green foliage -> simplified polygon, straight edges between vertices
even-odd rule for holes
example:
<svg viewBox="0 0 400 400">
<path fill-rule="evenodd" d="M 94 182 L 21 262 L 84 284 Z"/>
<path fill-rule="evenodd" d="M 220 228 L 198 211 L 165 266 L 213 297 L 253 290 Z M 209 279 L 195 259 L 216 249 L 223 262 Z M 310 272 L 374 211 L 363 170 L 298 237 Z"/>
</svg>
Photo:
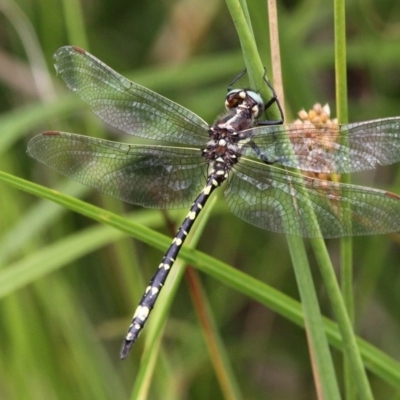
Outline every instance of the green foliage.
<svg viewBox="0 0 400 400">
<path fill-rule="evenodd" d="M 124 75 L 189 108 L 210 122 L 222 111 L 227 84 L 244 68 L 238 39 L 226 5 L 220 1 L 166 2 L 145 2 L 121 0 L 93 2 L 50 0 L 10 0 L 1 2 L 0 107 L 0 170 L 76 197 L 123 216 L 129 211 L 131 221 L 171 236 L 160 211 L 132 207 L 94 193 L 47 170 L 25 154 L 26 142 L 37 132 L 54 129 L 126 141 L 133 139 L 105 129 L 82 103 L 65 88 L 52 67 L 52 55 L 58 47 L 69 44 L 81 46 Z M 148 324 L 127 361 L 119 362 L 118 354 L 121 341 L 137 303 L 165 248 L 164 240 L 150 231 L 147 240 L 138 228 L 137 237 L 151 246 L 50 202 L 23 192 L 0 180 L 0 378 L 1 399 L 128 399 L 141 371 L 142 356 L 158 349 L 146 347 Z M 188 250 L 182 256 L 207 273 L 200 275 L 239 390 L 245 399 L 312 399 L 315 395 L 306 337 L 301 322 L 298 304 L 281 294 L 299 299 L 285 238 L 250 226 L 227 212 L 221 194 L 196 248 L 213 257 L 209 259 Z M 384 353 L 363 342 L 360 347 L 370 373 L 371 383 L 375 398 L 394 398 L 400 389 L 399 367 L 391 358 L 399 359 L 400 324 L 397 283 L 399 276 L 398 235 L 354 239 L 355 289 L 355 320 L 357 333 Z M 349 121 L 357 121 L 399 115 L 400 99 L 399 2 L 348 2 L 347 11 Z M 280 5 L 279 22 L 287 121 L 293 120 L 298 109 L 311 107 L 315 102 L 329 102 L 335 116 L 334 77 L 333 6 L 324 1 L 301 0 Z M 174 297 L 153 375 L 140 381 L 149 384 L 149 399 L 198 399 L 223 397 L 213 364 L 215 360 L 209 354 L 184 280 Z M 267 12 L 264 1 L 249 1 L 253 30 L 263 62 L 270 71 Z M 400 192 L 396 165 L 353 177 L 353 182 Z M 327 296 L 316 267 L 314 277 L 323 314 L 332 317 Z M 334 326 L 327 322 L 328 338 L 334 347 L 340 349 L 340 341 Z M 326 241 L 334 264 L 338 265 L 338 242 Z M 167 213 L 177 226 L 187 210 Z M 342 367 L 341 352 L 332 350 L 338 372 Z M 97 211 L 97 220 L 110 221 L 108 214 Z M 216 260 L 229 264 L 248 275 L 242 275 Z M 264 282 L 282 292 L 276 294 Z"/>
</svg>

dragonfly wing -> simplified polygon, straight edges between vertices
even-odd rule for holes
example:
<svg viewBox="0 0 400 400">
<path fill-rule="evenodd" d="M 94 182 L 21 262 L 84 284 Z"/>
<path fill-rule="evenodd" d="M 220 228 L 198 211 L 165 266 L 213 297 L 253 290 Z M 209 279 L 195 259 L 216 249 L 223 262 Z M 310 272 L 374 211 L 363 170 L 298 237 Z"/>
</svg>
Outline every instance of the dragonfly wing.
<svg viewBox="0 0 400 400">
<path fill-rule="evenodd" d="M 243 154 L 261 157 L 270 163 L 277 163 L 307 171 L 326 173 L 334 172 L 338 173 L 353 172 L 373 169 L 378 165 L 386 165 L 400 161 L 400 118 L 396 117 L 357 123 L 317 127 L 304 124 L 281 126 L 263 126 L 250 129 L 245 134 L 249 139 L 243 150 Z M 296 157 L 289 156 L 294 152 Z M 249 143 L 255 144 L 250 148 Z M 257 156 L 253 149 L 258 151 Z"/>
<path fill-rule="evenodd" d="M 400 230 L 400 197 L 392 193 L 359 186 L 330 182 L 303 176 L 280 168 L 268 165 L 242 157 L 241 162 L 234 166 L 225 194 L 228 206 L 232 212 L 244 220 L 254 225 L 267 230 L 303 237 L 324 237 L 329 238 L 346 236 L 379 234 L 391 232 Z"/>
<path fill-rule="evenodd" d="M 207 167 L 199 149 L 169 147 L 165 146 L 146 146 L 125 144 L 68 133 L 60 132 L 46 132 L 32 138 L 29 143 L 27 151 L 29 155 L 60 173 L 85 185 L 95 188 L 101 192 L 130 203 L 152 208 L 179 208 L 188 206 L 203 188 L 207 171 Z"/>
<path fill-rule="evenodd" d="M 203 145 L 208 139 L 208 124 L 194 113 L 174 102 L 142 86 L 132 82 L 122 76 L 89 53 L 77 47 L 67 46 L 58 49 L 54 55 L 56 69 L 69 88 L 80 96 L 85 102 L 89 104 L 93 112 L 104 121 L 114 127 L 126 133 L 139 137 L 182 144 Z"/>
</svg>

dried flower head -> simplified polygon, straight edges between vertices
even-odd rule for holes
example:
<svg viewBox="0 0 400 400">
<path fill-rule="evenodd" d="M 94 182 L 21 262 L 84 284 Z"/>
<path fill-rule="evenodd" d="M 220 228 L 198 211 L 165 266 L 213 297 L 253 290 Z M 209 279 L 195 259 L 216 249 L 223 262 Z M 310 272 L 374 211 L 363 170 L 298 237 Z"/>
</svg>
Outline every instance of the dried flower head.
<svg viewBox="0 0 400 400">
<path fill-rule="evenodd" d="M 318 102 L 308 112 L 303 109 L 298 114 L 298 118 L 293 122 L 292 126 L 300 128 L 297 132 L 301 133 L 302 145 L 297 145 L 297 136 L 295 130 L 291 136 L 294 146 L 295 154 L 310 155 L 314 155 L 313 160 L 319 160 L 318 154 L 312 154 L 317 151 L 318 147 L 322 147 L 329 149 L 335 148 L 331 144 L 337 141 L 339 133 L 339 125 L 337 119 L 330 119 L 331 112 L 328 103 L 323 106 Z M 325 180 L 339 181 L 339 175 L 326 172 L 304 172 L 306 176 L 314 177 Z M 332 166 L 326 165 L 327 170 L 335 169 Z M 319 161 L 323 164 L 323 159 Z"/>
</svg>

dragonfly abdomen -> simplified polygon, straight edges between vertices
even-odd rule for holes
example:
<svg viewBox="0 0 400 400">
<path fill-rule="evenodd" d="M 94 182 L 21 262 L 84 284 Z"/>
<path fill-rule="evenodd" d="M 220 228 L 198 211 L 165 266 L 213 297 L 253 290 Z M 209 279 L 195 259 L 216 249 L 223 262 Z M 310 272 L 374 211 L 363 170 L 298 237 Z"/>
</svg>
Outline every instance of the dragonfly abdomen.
<svg viewBox="0 0 400 400">
<path fill-rule="evenodd" d="M 214 172 L 210 175 L 204 188 L 194 202 L 188 214 L 176 234 L 170 246 L 164 255 L 163 259 L 145 291 L 134 314 L 132 321 L 129 327 L 119 356 L 123 359 L 127 357 L 131 348 L 138 337 L 145 324 L 162 288 L 186 238 L 190 231 L 197 217 L 206 203 L 211 193 L 225 180 Z"/>
</svg>

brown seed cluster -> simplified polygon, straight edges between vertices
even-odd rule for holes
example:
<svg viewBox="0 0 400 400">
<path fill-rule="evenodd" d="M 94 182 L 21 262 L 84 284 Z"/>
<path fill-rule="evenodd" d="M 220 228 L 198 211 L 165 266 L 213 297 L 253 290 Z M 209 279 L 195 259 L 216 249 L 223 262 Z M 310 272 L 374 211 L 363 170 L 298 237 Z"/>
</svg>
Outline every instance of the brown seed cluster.
<svg viewBox="0 0 400 400">
<path fill-rule="evenodd" d="M 298 118 L 292 123 L 292 127 L 298 127 L 302 137 L 303 143 L 307 143 L 307 151 L 311 154 L 314 150 L 314 148 L 321 147 L 328 149 L 332 148 L 332 143 L 337 141 L 339 133 L 339 126 L 337 118 L 332 119 L 330 118 L 331 111 L 328 103 L 323 106 L 319 103 L 316 103 L 307 113 L 304 109 L 298 112 Z M 324 180 L 339 181 L 340 176 L 336 174 L 321 172 L 304 172 L 305 176 L 314 177 Z M 326 165 L 328 169 L 332 169 L 335 167 Z M 294 144 L 294 148 L 296 149 L 296 144 Z"/>
</svg>

